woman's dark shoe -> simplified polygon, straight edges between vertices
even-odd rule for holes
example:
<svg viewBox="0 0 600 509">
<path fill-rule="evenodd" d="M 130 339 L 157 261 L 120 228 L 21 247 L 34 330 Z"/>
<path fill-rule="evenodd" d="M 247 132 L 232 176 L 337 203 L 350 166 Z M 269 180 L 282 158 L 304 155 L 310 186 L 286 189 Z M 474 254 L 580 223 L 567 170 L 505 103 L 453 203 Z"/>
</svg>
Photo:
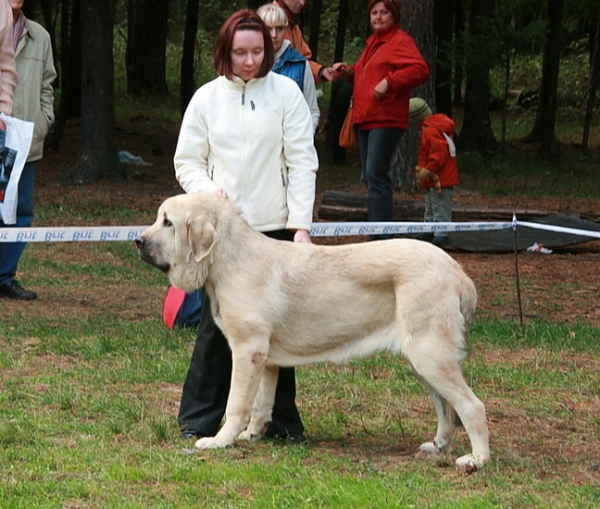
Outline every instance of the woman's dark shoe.
<svg viewBox="0 0 600 509">
<path fill-rule="evenodd" d="M 32 300 L 37 298 L 37 294 L 32 291 L 24 289 L 15 279 L 9 282 L 0 285 L 0 298 L 8 298 L 16 300 Z"/>
<path fill-rule="evenodd" d="M 275 433 L 271 427 L 268 427 L 265 433 L 265 437 L 277 440 L 284 440 L 292 444 L 304 444 L 309 441 L 303 433 L 304 432 L 289 433 L 285 435 L 281 435 L 277 433 Z"/>
<path fill-rule="evenodd" d="M 200 432 L 193 430 L 182 430 L 180 436 L 180 438 L 185 439 L 199 439 L 205 437 L 206 435 Z"/>
</svg>

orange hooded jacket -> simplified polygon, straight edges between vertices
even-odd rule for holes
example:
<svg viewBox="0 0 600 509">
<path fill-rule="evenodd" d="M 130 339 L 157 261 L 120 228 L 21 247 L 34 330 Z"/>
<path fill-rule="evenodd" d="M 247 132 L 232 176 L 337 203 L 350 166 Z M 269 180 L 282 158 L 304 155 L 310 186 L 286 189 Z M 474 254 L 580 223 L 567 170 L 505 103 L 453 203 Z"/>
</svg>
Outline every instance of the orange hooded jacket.
<svg viewBox="0 0 600 509">
<path fill-rule="evenodd" d="M 455 122 L 447 116 L 443 114 L 432 114 L 424 122 L 420 142 L 418 165 L 438 175 L 440 182 L 442 188 L 453 187 L 459 184 L 457 161 L 455 154 L 455 149 L 444 135 L 445 134 L 452 139 L 455 131 Z M 435 183 L 433 181 L 421 182 L 421 187 L 434 187 Z"/>
</svg>

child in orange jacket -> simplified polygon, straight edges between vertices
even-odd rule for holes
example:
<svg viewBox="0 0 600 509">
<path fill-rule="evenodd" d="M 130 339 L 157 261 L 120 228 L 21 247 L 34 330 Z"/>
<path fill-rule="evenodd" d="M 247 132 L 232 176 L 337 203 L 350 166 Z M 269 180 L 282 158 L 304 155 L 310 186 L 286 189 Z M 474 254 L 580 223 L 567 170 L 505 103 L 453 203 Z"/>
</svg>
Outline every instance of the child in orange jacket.
<svg viewBox="0 0 600 509">
<path fill-rule="evenodd" d="M 453 139 L 455 128 L 455 122 L 444 114 L 433 114 L 427 103 L 422 98 L 411 98 L 410 103 L 410 121 L 421 133 L 418 161 L 416 168 L 418 182 L 426 191 L 425 222 L 452 222 L 452 195 L 454 187 L 459 184 L 455 145 Z M 447 245 L 449 240 L 447 232 L 435 232 L 431 240 L 435 244 L 441 246 Z"/>
</svg>

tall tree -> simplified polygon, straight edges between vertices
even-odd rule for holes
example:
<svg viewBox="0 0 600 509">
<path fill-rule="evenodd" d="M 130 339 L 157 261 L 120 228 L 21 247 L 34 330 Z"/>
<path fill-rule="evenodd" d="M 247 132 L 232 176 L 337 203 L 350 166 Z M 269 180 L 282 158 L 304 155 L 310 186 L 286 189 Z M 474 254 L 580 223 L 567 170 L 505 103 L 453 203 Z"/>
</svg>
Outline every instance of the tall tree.
<svg viewBox="0 0 600 509">
<path fill-rule="evenodd" d="M 50 147 L 56 151 L 59 147 L 66 125 L 69 118 L 81 116 L 81 4 L 80 0 L 75 0 L 71 2 L 63 1 L 61 7 L 61 27 L 60 36 L 61 46 L 59 71 L 61 95 L 54 126 L 50 141 Z M 58 58 L 55 53 L 54 58 Z"/>
<path fill-rule="evenodd" d="M 590 81 L 584 125 L 582 140 L 582 146 L 581 150 L 584 155 L 589 155 L 588 150 L 589 136 L 594 106 L 596 99 L 596 94 L 600 85 L 600 14 L 599 12 L 596 24 L 594 45 L 593 45 L 590 76 Z"/>
<path fill-rule="evenodd" d="M 196 89 L 194 77 L 194 56 L 196 44 L 196 36 L 198 28 L 199 0 L 187 0 L 186 14 L 184 32 L 184 37 L 181 62 L 180 105 L 181 113 L 183 115 Z"/>
<path fill-rule="evenodd" d="M 434 24 L 436 36 L 436 45 L 437 49 L 436 62 L 436 87 L 435 92 L 436 112 L 445 114 L 452 118 L 452 72 L 454 59 L 452 55 L 454 28 L 453 19 L 454 21 L 455 2 L 446 0 L 435 0 L 434 13 Z"/>
<path fill-rule="evenodd" d="M 321 0 L 313 0 L 310 21 L 310 37 L 308 43 L 310 48 L 312 52 L 312 56 L 313 60 L 318 61 L 318 50 L 320 31 L 320 25 L 323 5 Z"/>
<path fill-rule="evenodd" d="M 557 103 L 557 96 L 560 60 L 561 30 L 564 0 L 548 0 L 547 9 L 547 17 L 549 22 L 546 42 L 544 46 L 542 65 L 542 74 L 540 86 L 538 106 L 534 127 L 527 137 L 527 142 L 539 142 L 541 155 L 547 158 L 551 156 L 554 138 Z"/>
<path fill-rule="evenodd" d="M 52 0 L 41 0 L 41 8 L 44 22 L 42 23 L 50 35 L 52 51 L 55 62 L 55 67 L 57 67 L 56 63 L 57 55 L 58 55 L 56 41 L 56 23 L 55 8 L 57 12 L 61 5 Z M 27 13 L 25 10 L 25 3 L 22 10 L 27 17 Z M 55 88 L 58 84 L 58 80 L 55 80 L 54 84 Z"/>
<path fill-rule="evenodd" d="M 128 0 L 128 36 L 126 54 L 127 82 L 127 92 L 137 97 L 153 94 L 161 95 L 167 93 L 166 75 L 166 53 L 169 0 Z"/>
<path fill-rule="evenodd" d="M 339 11 L 334 54 L 334 62 L 341 62 L 344 58 L 344 52 L 346 32 L 347 22 L 349 10 L 348 7 L 348 0 L 339 0 Z"/>
<path fill-rule="evenodd" d="M 434 0 L 404 0 L 402 4 L 402 12 L 401 27 L 413 37 L 423 57 L 430 69 L 430 78 L 428 82 L 414 90 L 412 95 L 422 97 L 435 109 L 435 96 L 434 92 L 436 71 L 435 64 L 436 51 L 433 22 L 434 18 Z M 396 148 L 391 164 L 392 180 L 399 189 L 407 191 L 414 189 L 416 182 L 414 167 L 416 166 L 420 136 L 414 128 L 409 128 Z"/>
<path fill-rule="evenodd" d="M 490 100 L 490 41 L 486 36 L 492 23 L 495 6 L 495 0 L 472 0 L 469 22 L 469 33 L 465 47 L 467 52 L 466 61 L 466 76 L 464 117 L 458 145 L 464 150 L 482 153 L 486 157 L 497 148 L 498 144 L 496 140 L 491 127 L 489 106 Z"/>
<path fill-rule="evenodd" d="M 461 105 L 463 101 L 462 97 L 464 74 L 464 63 L 463 58 L 459 60 L 455 58 L 453 64 L 453 104 Z M 454 6 L 454 16 L 453 23 L 454 29 L 453 36 L 454 42 L 460 39 L 465 29 L 465 16 L 463 4 L 463 0 L 453 0 Z"/>
<path fill-rule="evenodd" d="M 126 178 L 126 173 L 118 158 L 115 135 L 114 67 L 113 46 L 113 31 L 115 12 L 115 0 L 96 0 L 83 3 L 81 10 L 82 56 L 82 82 L 81 123 L 78 159 L 73 167 L 67 170 L 63 176 L 65 180 L 77 184 L 91 184 L 103 178 L 109 180 L 121 180 Z"/>
</svg>

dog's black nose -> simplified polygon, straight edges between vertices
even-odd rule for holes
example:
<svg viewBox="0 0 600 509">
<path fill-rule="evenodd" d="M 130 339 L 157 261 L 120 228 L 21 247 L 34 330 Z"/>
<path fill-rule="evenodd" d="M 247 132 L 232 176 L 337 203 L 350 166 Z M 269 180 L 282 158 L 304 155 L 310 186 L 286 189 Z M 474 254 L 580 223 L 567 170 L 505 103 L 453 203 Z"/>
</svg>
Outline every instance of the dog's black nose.
<svg viewBox="0 0 600 509">
<path fill-rule="evenodd" d="M 137 238 L 136 236 L 135 242 L 139 250 L 140 249 L 143 247 L 145 241 L 142 237 L 138 236 Z"/>
</svg>

